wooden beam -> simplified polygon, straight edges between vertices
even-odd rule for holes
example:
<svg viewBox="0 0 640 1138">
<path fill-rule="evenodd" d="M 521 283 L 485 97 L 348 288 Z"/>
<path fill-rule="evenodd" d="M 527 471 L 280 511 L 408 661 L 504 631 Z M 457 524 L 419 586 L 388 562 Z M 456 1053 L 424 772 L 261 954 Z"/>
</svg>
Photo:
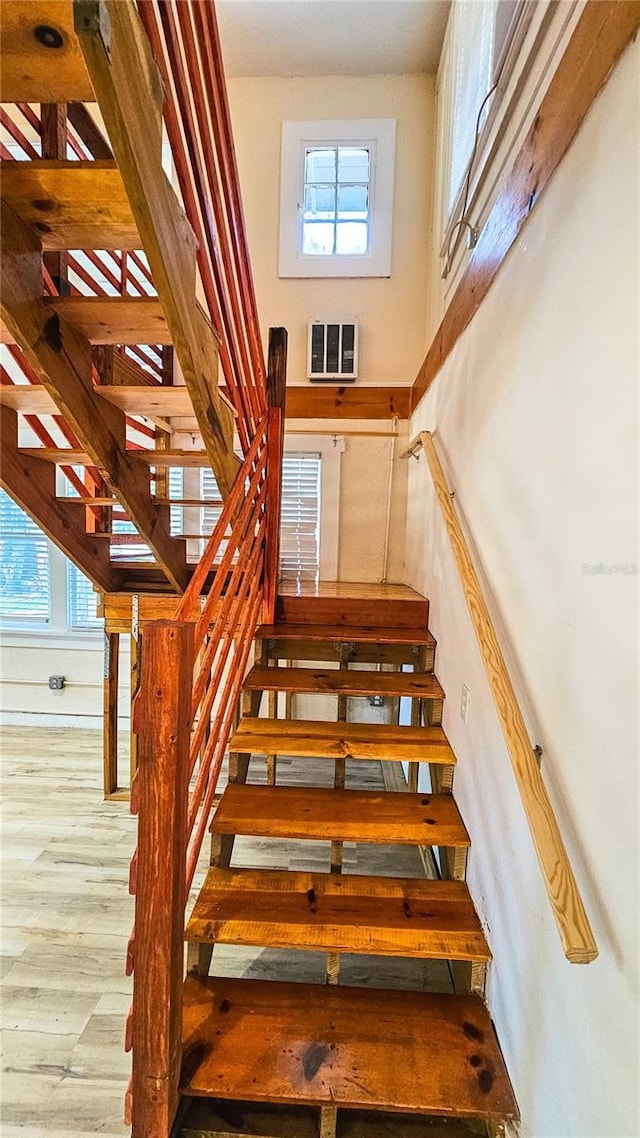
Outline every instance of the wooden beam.
<svg viewBox="0 0 640 1138">
<path fill-rule="evenodd" d="M 147 475 L 125 450 L 125 418 L 122 412 L 95 398 L 93 389 L 91 347 L 88 341 L 56 314 L 52 315 L 42 296 L 41 254 L 35 234 L 2 201 L 2 243 L 3 271 L 0 283 L 0 305 L 3 316 L 43 385 L 54 399 L 61 413 L 88 453 L 89 463 L 101 470 L 111 491 L 116 495 L 143 538 L 149 545 L 166 575 L 179 590 L 188 581 L 184 548 L 170 536 L 169 509 L 154 505 L 151 500 Z"/>
<path fill-rule="evenodd" d="M 0 49 L 2 57 L 2 68 L 0 72 L 0 102 L 55 103 L 72 99 L 89 103 L 95 100 L 92 86 L 73 27 L 73 6 L 70 0 L 1 0 Z"/>
<path fill-rule="evenodd" d="M 133 1135 L 139 1138 L 169 1133 L 178 1103 L 181 1060 L 182 998 L 184 971 L 185 868 L 187 835 L 188 763 L 194 654 L 192 624 L 152 623 L 145 630 L 140 691 L 135 706 L 134 727 L 138 735 L 138 864 L 135 918 L 135 958 L 133 999 Z"/>
<path fill-rule="evenodd" d="M 635 0 L 589 0 L 571 38 L 513 167 L 493 206 L 463 275 L 444 316 L 413 386 L 411 404 L 413 411 L 429 389 L 450 353 L 485 298 L 504 260 L 572 142 L 591 106 L 623 51 L 640 26 L 640 4 Z"/>
<path fill-rule="evenodd" d="M 286 418 L 386 419 L 406 419 L 410 416 L 411 387 L 405 386 L 360 386 L 356 384 L 347 386 L 320 386 L 312 385 L 287 387 L 285 409 Z"/>
<path fill-rule="evenodd" d="M 20 217 L 36 231 L 45 250 L 139 248 L 140 239 L 119 170 L 113 161 L 70 161 L 38 159 L 27 162 L 8 161 L 0 163 L 2 182 L 2 197 Z"/>
<path fill-rule="evenodd" d="M 105 631 L 103 682 L 103 790 L 105 799 L 109 799 L 119 789 L 118 784 L 118 687 L 119 665 L 119 634 Z"/>
<path fill-rule="evenodd" d="M 132 0 L 78 0 L 76 7 L 76 27 L 107 130 L 125 184 L 176 353 L 192 400 L 204 443 L 219 487 L 226 497 L 241 464 L 233 451 L 234 418 L 232 410 L 221 398 L 217 388 L 218 368 L 218 341 L 212 326 L 195 299 L 196 251 L 194 234 L 162 169 L 162 81 Z M 108 51 L 100 32 L 107 19 L 109 28 Z"/>
<path fill-rule="evenodd" d="M 41 154 L 44 159 L 66 160 L 67 154 L 67 103 L 42 103 L 40 109 Z M 68 268 L 68 260 L 66 251 L 50 251 L 43 254 L 44 265 L 51 275 L 56 291 L 63 297 L 69 294 Z"/>
<path fill-rule="evenodd" d="M 69 102 L 67 108 L 68 119 L 94 159 L 113 159 L 112 151 L 98 126 L 87 108 L 83 102 Z"/>
<path fill-rule="evenodd" d="M 133 467 L 140 465 L 141 470 L 145 466 L 191 468 L 209 468 L 209 460 L 206 452 L 174 450 L 169 451 L 141 450 L 126 450 L 127 462 Z M 58 448 L 37 447 L 21 449 L 23 453 L 56 465 L 97 465 L 102 468 L 91 455 L 88 450 L 78 450 L 71 448 Z M 114 492 L 122 503 L 122 497 L 115 489 Z"/>
<path fill-rule="evenodd" d="M 0 484 L 20 507 L 26 512 L 39 527 L 92 582 L 98 589 L 108 592 L 117 588 L 118 574 L 110 563 L 108 547 L 103 547 L 85 532 L 83 513 L 70 508 L 68 504 L 56 497 L 56 472 L 54 467 L 20 451 L 18 445 L 18 419 L 14 410 L 0 406 Z"/>
<path fill-rule="evenodd" d="M 269 335 L 267 378 L 267 460 L 266 468 L 267 490 L 266 508 L 267 518 L 265 539 L 263 620 L 270 624 L 275 620 L 279 571 L 282 470 L 284 442 L 284 408 L 285 404 L 288 334 L 285 328 L 270 328 Z"/>
<path fill-rule="evenodd" d="M 540 773 L 520 708 L 452 499 L 431 433 L 423 432 L 421 438 L 441 511 L 448 533 L 506 745 L 540 865 L 544 882 L 567 958 L 571 963 L 589 963 L 597 957 L 598 950 L 549 797 Z"/>
<path fill-rule="evenodd" d="M 154 345 L 171 343 L 170 336 L 160 302 L 154 297 L 68 297 L 52 298 L 47 302 L 52 310 L 83 334 L 93 344 L 111 344 L 124 345 L 147 344 Z"/>
</svg>

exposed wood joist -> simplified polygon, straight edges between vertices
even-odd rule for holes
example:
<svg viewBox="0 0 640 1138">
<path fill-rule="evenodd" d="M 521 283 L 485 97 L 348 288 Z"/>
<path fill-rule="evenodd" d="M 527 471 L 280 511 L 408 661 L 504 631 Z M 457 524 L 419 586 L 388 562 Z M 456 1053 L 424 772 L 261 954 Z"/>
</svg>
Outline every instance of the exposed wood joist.
<svg viewBox="0 0 640 1138">
<path fill-rule="evenodd" d="M 410 413 L 411 388 L 398 386 L 373 387 L 354 385 L 345 386 L 288 386 L 286 393 L 285 414 L 287 418 L 388 419 L 394 418 L 407 419 Z"/>
<path fill-rule="evenodd" d="M 56 497 L 56 472 L 54 467 L 18 449 L 18 421 L 16 413 L 8 407 L 0 407 L 0 483 L 7 492 L 41 529 L 76 565 L 100 590 L 109 592 L 118 587 L 119 574 L 110 564 L 108 548 L 95 541 L 94 536 L 85 532 L 83 512 L 70 508 L 68 503 Z"/>
<path fill-rule="evenodd" d="M 168 508 L 155 506 L 151 499 L 147 474 L 125 449 L 125 415 L 116 408 L 96 399 L 93 391 L 91 349 L 89 342 L 56 314 L 52 314 L 42 296 L 41 250 L 36 236 L 3 201 L 2 206 L 2 245 L 3 267 L 0 289 L 2 315 L 36 373 L 87 452 L 89 464 L 101 470 L 110 489 L 117 497 L 143 538 L 149 545 L 166 575 L 179 590 L 186 585 L 187 573 L 184 549 L 170 536 Z"/>
<path fill-rule="evenodd" d="M 481 231 L 479 239 L 413 385 L 411 407 L 413 411 L 435 379 L 445 361 L 487 294 L 503 262 L 553 174 L 570 146 L 581 124 L 615 64 L 640 25 L 640 4 L 635 0 L 589 0 L 572 36 L 513 167 Z"/>
<path fill-rule="evenodd" d="M 229 491 L 240 465 L 233 451 L 234 420 L 232 410 L 221 398 L 217 388 L 218 368 L 218 341 L 212 326 L 195 300 L 196 254 L 194 234 L 162 169 L 162 82 L 132 0 L 78 0 L 76 7 L 76 29 L 117 162 L 122 175 L 181 369 L 192 399 L 205 447 L 223 495 Z M 108 51 L 103 41 L 100 28 L 109 27 Z"/>
<path fill-rule="evenodd" d="M 68 297 L 50 298 L 48 305 L 69 323 L 75 327 L 93 344 L 117 344 L 121 345 L 150 344 L 170 344 L 171 340 L 162 308 L 156 297 L 89 297 L 74 296 Z"/>
<path fill-rule="evenodd" d="M 144 465 L 162 467 L 209 468 L 209 459 L 205 451 L 179 451 L 131 450 L 126 452 L 128 461 L 133 465 L 139 465 L 142 472 Z M 87 450 L 64 448 L 35 447 L 37 448 L 24 448 L 24 453 L 54 465 L 98 465 Z M 118 495 L 121 502 L 122 497 Z"/>
<path fill-rule="evenodd" d="M 2 68 L 0 74 L 0 102 L 60 103 L 71 99 L 81 102 L 91 102 L 95 99 L 92 86 L 73 28 L 73 0 L 1 0 L 0 49 L 2 56 Z"/>
<path fill-rule="evenodd" d="M 140 247 L 140 239 L 120 173 L 114 161 L 67 161 L 47 159 L 35 159 L 28 162 L 6 161 L 1 164 L 2 184 L 2 197 L 22 219 L 37 232 L 44 250 L 98 249 L 135 249 Z"/>
</svg>

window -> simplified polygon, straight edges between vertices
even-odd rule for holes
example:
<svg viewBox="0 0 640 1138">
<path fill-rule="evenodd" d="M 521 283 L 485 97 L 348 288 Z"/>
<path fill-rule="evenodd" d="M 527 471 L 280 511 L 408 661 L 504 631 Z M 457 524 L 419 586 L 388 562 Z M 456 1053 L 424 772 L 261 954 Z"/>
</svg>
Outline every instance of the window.
<svg viewBox="0 0 640 1138">
<path fill-rule="evenodd" d="M 102 626 L 102 621 L 97 615 L 98 598 L 91 583 L 45 536 L 4 490 L 0 490 L 0 619 L 6 627 L 14 626 L 24 631 L 47 630 L 47 634 L 74 631 L 98 631 Z"/>
<path fill-rule="evenodd" d="M 280 539 L 280 571 L 284 576 L 315 580 L 319 580 L 320 564 L 320 495 L 321 459 L 319 454 L 301 454 L 286 454 L 283 459 Z"/>
<path fill-rule="evenodd" d="M 391 237 L 395 146 L 395 120 L 347 120 L 341 121 L 284 122 L 282 132 L 280 246 L 280 277 L 340 277 L 389 276 L 391 269 Z"/>
<path fill-rule="evenodd" d="M 48 625 L 50 621 L 50 561 L 48 540 L 26 513 L 17 506 L 4 490 L 0 490 L 0 616 L 3 621 L 23 624 Z"/>
<path fill-rule="evenodd" d="M 72 562 L 68 562 L 67 571 L 67 621 L 70 629 L 85 630 L 98 629 L 102 628 L 102 621 L 97 615 L 98 596 L 89 580 Z"/>
<path fill-rule="evenodd" d="M 367 253 L 369 242 L 369 191 L 371 152 L 368 147 L 329 147 L 305 147 L 303 201 L 303 230 L 302 241 L 303 253 L 309 255 L 361 255 Z"/>
</svg>

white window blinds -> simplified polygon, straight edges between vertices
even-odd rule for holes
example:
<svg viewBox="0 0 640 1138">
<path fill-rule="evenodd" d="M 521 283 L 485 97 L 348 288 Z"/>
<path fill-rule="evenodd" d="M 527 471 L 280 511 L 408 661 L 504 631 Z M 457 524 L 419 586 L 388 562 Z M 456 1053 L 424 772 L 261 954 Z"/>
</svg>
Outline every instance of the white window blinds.
<svg viewBox="0 0 640 1138">
<path fill-rule="evenodd" d="M 283 459 L 280 543 L 280 571 L 284 576 L 318 580 L 319 575 L 320 553 L 320 489 L 321 459 L 319 454 L 286 454 Z"/>
<path fill-rule="evenodd" d="M 97 615 L 98 596 L 91 583 L 72 562 L 68 562 L 67 585 L 67 600 L 68 626 L 73 629 L 96 629 L 102 627 L 103 621 Z"/>
<path fill-rule="evenodd" d="M 25 513 L 13 501 L 4 491 L 0 489 L 0 618 L 10 622 L 26 622 L 43 625 L 49 623 L 51 604 L 49 544 L 44 535 Z"/>
</svg>

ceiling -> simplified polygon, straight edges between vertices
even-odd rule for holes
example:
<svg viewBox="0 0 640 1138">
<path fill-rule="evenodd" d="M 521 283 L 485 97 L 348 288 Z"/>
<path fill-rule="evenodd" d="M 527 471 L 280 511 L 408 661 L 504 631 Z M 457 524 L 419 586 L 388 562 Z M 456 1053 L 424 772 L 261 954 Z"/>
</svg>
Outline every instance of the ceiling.
<svg viewBox="0 0 640 1138">
<path fill-rule="evenodd" d="M 437 67 L 451 0 L 217 0 L 217 10 L 227 76 L 292 76 L 400 74 L 434 72 Z"/>
</svg>

